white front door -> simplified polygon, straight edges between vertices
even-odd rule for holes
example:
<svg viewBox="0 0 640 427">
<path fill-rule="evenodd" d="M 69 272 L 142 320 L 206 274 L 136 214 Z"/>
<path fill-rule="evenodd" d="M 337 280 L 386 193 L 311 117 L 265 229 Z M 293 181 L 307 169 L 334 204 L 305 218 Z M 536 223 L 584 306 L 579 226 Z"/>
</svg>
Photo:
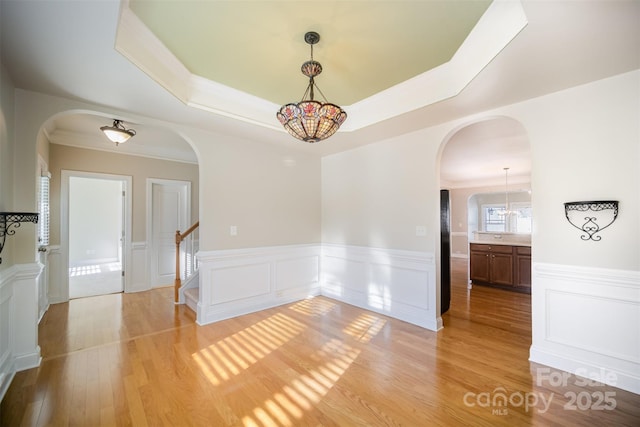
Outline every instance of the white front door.
<svg viewBox="0 0 640 427">
<path fill-rule="evenodd" d="M 190 226 L 190 182 L 162 180 L 148 180 L 151 188 L 151 272 L 151 287 L 159 287 L 173 285 L 176 272 L 176 256 L 175 235 L 177 230 L 184 231 Z"/>
<path fill-rule="evenodd" d="M 76 298 L 122 292 L 124 288 L 123 246 L 124 242 L 124 211 L 125 181 L 120 179 L 71 176 L 69 182 L 69 298 Z"/>
<path fill-rule="evenodd" d="M 62 170 L 61 175 L 61 266 L 67 270 L 68 274 L 61 274 L 61 282 L 54 293 L 61 302 L 73 298 L 131 290 L 131 246 L 132 202 L 131 192 L 133 181 L 131 176 L 126 176 L 98 173 Z"/>
</svg>

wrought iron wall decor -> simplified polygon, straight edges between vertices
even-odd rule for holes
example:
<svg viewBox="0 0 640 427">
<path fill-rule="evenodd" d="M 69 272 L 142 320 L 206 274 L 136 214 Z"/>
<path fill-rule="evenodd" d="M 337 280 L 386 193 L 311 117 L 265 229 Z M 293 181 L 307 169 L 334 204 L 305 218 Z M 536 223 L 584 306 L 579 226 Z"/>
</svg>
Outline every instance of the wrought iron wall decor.
<svg viewBox="0 0 640 427">
<path fill-rule="evenodd" d="M 35 224 L 38 222 L 38 213 L 12 212 L 0 212 L 0 255 L 4 247 L 6 236 L 15 235 L 15 229 L 20 227 L 21 223 L 26 222 L 31 222 Z M 2 258 L 0 258 L 0 263 L 2 263 Z"/>
<path fill-rule="evenodd" d="M 618 201 L 579 201 L 575 202 L 569 202 L 565 203 L 565 215 L 569 223 L 586 234 L 580 236 L 582 240 L 587 240 L 600 241 L 602 238 L 598 233 L 611 225 L 616 220 L 618 213 Z M 584 212 L 587 216 L 583 217 Z"/>
</svg>

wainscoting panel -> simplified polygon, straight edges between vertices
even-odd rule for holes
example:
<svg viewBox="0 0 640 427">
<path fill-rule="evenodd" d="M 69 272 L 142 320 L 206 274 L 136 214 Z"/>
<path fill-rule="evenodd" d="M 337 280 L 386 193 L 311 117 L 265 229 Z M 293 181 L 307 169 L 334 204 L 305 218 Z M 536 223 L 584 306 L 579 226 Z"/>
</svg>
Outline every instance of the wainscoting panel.
<svg viewBox="0 0 640 427">
<path fill-rule="evenodd" d="M 198 252 L 197 257 L 199 263 L 200 285 L 197 312 L 197 322 L 202 325 L 302 299 L 319 294 L 320 247 L 316 245 L 292 245 L 274 247 Z"/>
<path fill-rule="evenodd" d="M 363 293 L 367 293 L 368 275 L 368 264 L 363 260 L 359 260 L 349 259 L 344 253 L 336 254 L 323 250 L 322 264 L 323 292 L 326 290 L 333 295 L 340 295 L 345 291 L 350 291 Z"/>
<path fill-rule="evenodd" d="M 38 278 L 42 271 L 42 265 L 38 263 L 31 264 L 14 264 L 0 273 L 0 400 L 4 395 L 16 371 L 20 371 L 39 366 L 41 360 L 40 349 L 38 345 Z"/>
<path fill-rule="evenodd" d="M 432 253 L 337 245 L 322 245 L 322 294 L 332 298 L 421 326 L 435 331 L 442 327 L 442 322 L 437 313 L 436 302 L 430 295 L 436 295 L 436 282 L 434 257 Z"/>
<path fill-rule="evenodd" d="M 147 263 L 147 246 L 146 242 L 132 242 L 131 266 L 126 268 L 131 270 L 129 275 L 127 277 L 131 282 L 125 286 L 125 292 L 137 292 L 149 290 L 151 288 L 150 283 L 147 277 L 148 268 Z"/>
<path fill-rule="evenodd" d="M 13 269 L 9 268 L 0 272 L 0 401 L 8 388 L 15 373 L 15 367 L 11 343 L 13 328 L 14 326 L 11 315 L 11 310 L 13 299 Z"/>
<path fill-rule="evenodd" d="M 596 373 L 605 370 L 613 374 L 604 376 L 607 383 L 640 394 L 640 272 L 609 270 L 593 268 L 534 263 L 532 272 L 533 278 L 532 296 L 533 338 L 530 360 L 571 372 Z"/>
<path fill-rule="evenodd" d="M 319 256 L 315 255 L 300 258 L 277 261 L 275 265 L 276 269 L 275 274 L 276 274 L 275 285 L 276 291 L 281 293 L 289 289 L 297 288 L 302 284 L 316 285 L 319 281 L 319 266 L 320 268 Z"/>
<path fill-rule="evenodd" d="M 212 290 L 208 304 L 213 305 L 264 295 L 269 293 L 271 289 L 271 262 L 267 262 L 230 267 L 214 269 L 210 272 Z M 234 284 L 227 286 L 217 286 L 217 284 Z"/>
</svg>

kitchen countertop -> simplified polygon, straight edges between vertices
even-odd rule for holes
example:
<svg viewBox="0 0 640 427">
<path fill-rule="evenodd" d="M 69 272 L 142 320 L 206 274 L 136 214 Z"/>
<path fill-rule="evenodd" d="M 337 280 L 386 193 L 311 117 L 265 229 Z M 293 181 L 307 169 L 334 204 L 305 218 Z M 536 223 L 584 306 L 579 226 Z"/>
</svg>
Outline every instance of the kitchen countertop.
<svg viewBox="0 0 640 427">
<path fill-rule="evenodd" d="M 516 246 L 531 247 L 531 243 L 525 242 L 521 242 L 504 240 L 500 240 L 496 239 L 497 240 L 475 240 L 469 241 L 470 244 L 474 244 L 497 245 L 503 245 Z"/>
</svg>

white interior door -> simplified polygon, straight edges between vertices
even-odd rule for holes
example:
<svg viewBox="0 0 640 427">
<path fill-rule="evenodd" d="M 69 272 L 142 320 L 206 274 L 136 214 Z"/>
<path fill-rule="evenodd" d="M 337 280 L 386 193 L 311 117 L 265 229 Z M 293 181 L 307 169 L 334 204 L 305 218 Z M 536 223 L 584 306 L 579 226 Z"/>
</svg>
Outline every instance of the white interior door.
<svg viewBox="0 0 640 427">
<path fill-rule="evenodd" d="M 151 287 L 159 287 L 173 285 L 175 278 L 175 235 L 177 230 L 184 231 L 190 226 L 190 182 L 161 180 L 151 180 L 151 261 L 150 265 L 151 271 Z"/>
</svg>

